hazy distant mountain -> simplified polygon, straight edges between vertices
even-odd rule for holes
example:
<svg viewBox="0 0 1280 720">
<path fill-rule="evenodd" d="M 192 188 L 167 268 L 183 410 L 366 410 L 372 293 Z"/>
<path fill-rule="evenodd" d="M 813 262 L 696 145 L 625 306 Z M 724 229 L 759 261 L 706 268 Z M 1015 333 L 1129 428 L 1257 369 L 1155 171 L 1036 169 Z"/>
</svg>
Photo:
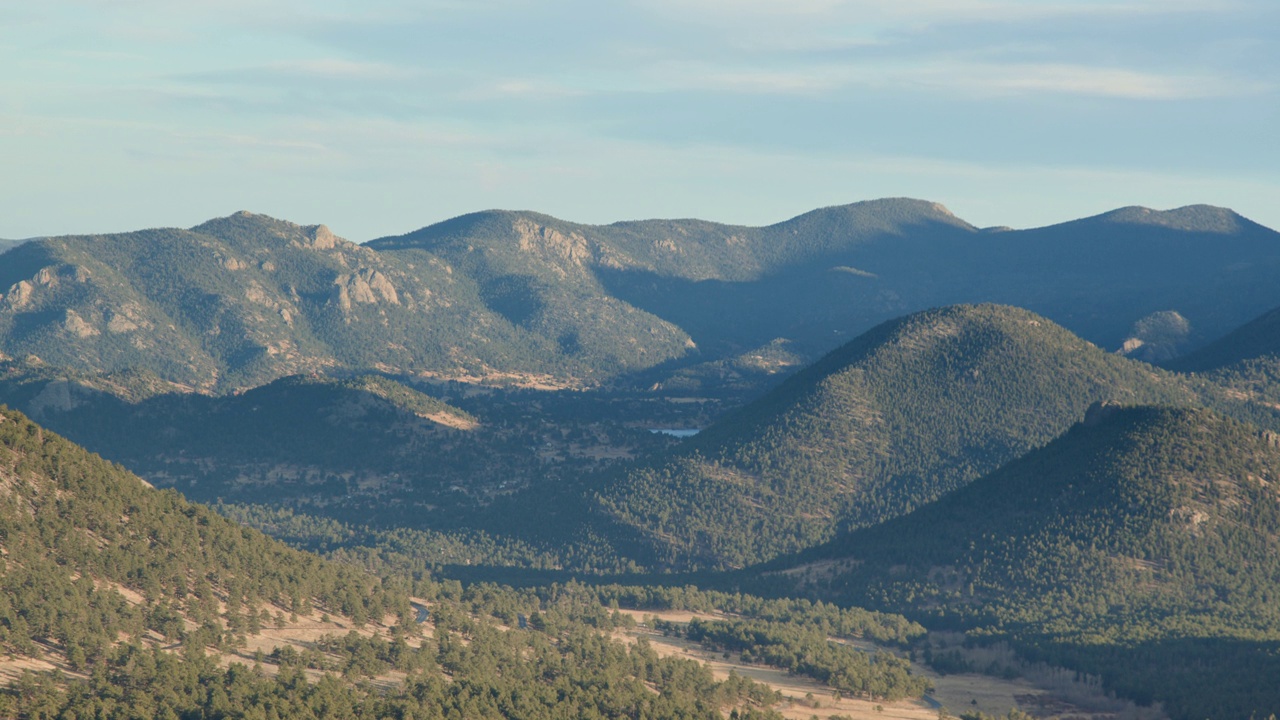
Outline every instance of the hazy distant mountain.
<svg viewBox="0 0 1280 720">
<path fill-rule="evenodd" d="M 1256 318 L 1197 351 L 1165 363 L 1170 369 L 1185 372 L 1188 383 L 1195 386 L 1206 404 L 1223 413 L 1274 430 L 1280 423 L 1280 309 L 1275 309 Z"/>
<path fill-rule="evenodd" d="M 1254 361 L 1265 362 L 1280 362 L 1280 308 L 1276 308 L 1247 323 L 1197 351 L 1173 361 L 1169 365 L 1175 369 L 1197 372 L 1206 372 L 1224 369 Z"/>
<path fill-rule="evenodd" d="M 956 231 L 973 232 L 973 228 L 936 203 L 906 199 L 891 199 L 820 209 L 769 227 L 733 226 L 699 220 L 652 220 L 621 222 L 603 226 L 575 224 L 537 213 L 492 211 L 466 215 L 401 236 L 373 240 L 366 245 L 380 250 L 418 248 L 469 263 L 496 275 L 529 270 L 563 276 L 586 270 L 608 269 L 650 272 L 660 276 L 694 280 L 752 281 L 783 268 L 851 250 L 876 238 Z"/>
<path fill-rule="evenodd" d="M 527 288 L 536 301 L 514 304 L 518 307 L 558 307 L 570 297 L 608 297 L 641 307 L 690 332 L 700 347 L 699 359 L 716 359 L 766 344 L 779 337 L 803 336 L 807 352 L 827 349 L 838 342 L 838 334 L 857 332 L 874 323 L 916 308 L 897 299 L 879 283 L 867 283 L 874 275 L 841 263 L 852 255 L 876 256 L 882 243 L 899 245 L 894 255 L 913 252 L 975 231 L 936 203 L 894 198 L 813 211 L 777 225 L 765 227 L 732 226 L 698 220 L 649 220 L 590 227 L 532 213 L 490 212 L 468 215 L 402 236 L 371 241 L 368 246 L 384 250 L 410 248 L 427 249 L 495 285 L 494 301 L 507 302 L 511 287 Z M 914 275 L 909 282 L 928 280 Z"/>
<path fill-rule="evenodd" d="M 27 241 L 28 240 L 16 240 L 0 238 L 0 253 L 4 252 L 13 247 L 15 247 Z"/>
<path fill-rule="evenodd" d="M 1267 286 L 1280 264 L 1280 235 L 1219 208 L 1191 208 L 1163 213 L 1134 208 L 1061 225 L 1026 231 L 984 232 L 936 217 L 905 225 L 902 231 L 872 234 L 842 250 L 774 269 L 751 283 L 729 278 L 692 282 L 644 273 L 616 273 L 610 286 L 624 298 L 682 326 L 704 347 L 719 341 L 759 345 L 774 337 L 790 337 L 815 350 L 836 340 L 831 331 L 854 334 L 886 318 L 933 306 L 972 302 L 997 302 L 1030 308 L 1109 350 L 1122 346 L 1135 322 L 1155 312 L 1177 311 L 1189 321 L 1188 345 L 1205 341 L 1270 306 L 1275 291 Z M 801 228 L 788 223 L 760 230 L 774 237 L 791 233 L 839 234 L 840 208 L 811 214 Z M 719 319 L 713 327 L 691 316 L 702 314 Z"/>
<path fill-rule="evenodd" d="M 1100 408 L 1057 440 L 906 516 L 849 535 L 775 566 L 789 568 L 774 579 L 807 587 L 820 595 L 907 609 L 964 627 L 987 627 L 1037 649 L 1040 657 L 1101 674 L 1110 687 L 1133 697 L 1164 700 L 1175 717 L 1243 717 L 1280 708 L 1276 685 L 1267 679 L 1280 669 L 1274 650 L 1280 638 L 1280 611 L 1273 600 L 1280 591 L 1280 557 L 1275 550 L 1280 531 L 1280 437 L 1204 410 L 1153 408 Z"/>
<path fill-rule="evenodd" d="M 644 382 L 663 384 L 683 367 L 700 364 L 712 371 L 682 376 L 685 385 L 718 381 L 714 364 L 784 340 L 795 358 L 812 358 L 886 319 L 933 306 L 990 300 L 1031 308 L 1106 348 L 1120 348 L 1136 322 L 1155 313 L 1175 313 L 1188 324 L 1180 346 L 1190 347 L 1280 303 L 1280 288 L 1271 281 L 1280 265 L 1280 235 L 1225 210 L 1199 206 L 1161 213 L 1134 207 L 1045 229 L 981 232 L 934 203 L 896 198 L 817 210 L 778 224 L 755 228 L 688 220 L 651 220 L 590 227 L 527 212 L 483 211 L 359 247 L 335 237 L 322 226 L 300 226 L 243 212 L 186 230 L 152 230 L 116 235 L 37 239 L 11 250 L 0 264 L 0 351 L 14 357 L 37 356 L 52 365 L 96 373 L 146 369 L 171 382 L 213 392 L 255 386 L 287 374 L 337 368 L 555 386 L 589 385 L 645 370 Z"/>
<path fill-rule="evenodd" d="M 597 491 L 600 505 L 613 521 L 653 548 L 654 560 L 679 566 L 740 566 L 820 543 L 842 529 L 881 522 L 933 500 L 1058 435 L 1077 420 L 1091 401 L 1118 398 L 1131 402 L 1193 402 L 1193 396 L 1174 376 L 1101 350 L 1042 317 L 1016 308 L 987 305 L 954 307 L 920 313 L 883 324 L 798 373 L 775 390 L 703 432 L 670 459 L 638 468 Z"/>
<path fill-rule="evenodd" d="M 1269 279 L 1280 264 L 1280 235 L 1224 209 L 1200 205 L 1163 212 L 1134 207 L 1056 226 L 1024 231 L 980 231 L 935 203 L 892 198 L 822 209 L 767 227 L 730 226 L 695 220 L 651 220 L 599 226 L 579 225 L 532 213 L 489 212 L 465 216 L 402 236 L 372 241 L 372 248 L 424 248 L 485 277 L 528 288 L 553 307 L 557 301 L 540 289 L 550 282 L 567 283 L 587 294 L 602 292 L 668 320 L 688 332 L 701 350 L 700 359 L 716 359 L 788 337 L 811 358 L 885 319 L 933 306 L 989 301 L 1029 307 L 1108 349 L 1122 346 L 1135 322 L 1154 313 L 1174 311 L 1188 320 L 1186 343 L 1190 347 L 1228 329 L 1280 299 Z"/>
</svg>

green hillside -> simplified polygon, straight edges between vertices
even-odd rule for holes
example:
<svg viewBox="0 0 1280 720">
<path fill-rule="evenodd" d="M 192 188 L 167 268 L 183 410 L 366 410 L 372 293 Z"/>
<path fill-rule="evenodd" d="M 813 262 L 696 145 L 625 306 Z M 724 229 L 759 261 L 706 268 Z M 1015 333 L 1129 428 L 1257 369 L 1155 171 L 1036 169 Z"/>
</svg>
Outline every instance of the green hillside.
<svg viewBox="0 0 1280 720">
<path fill-rule="evenodd" d="M 1280 557 L 1275 551 L 1280 535 L 1280 438 L 1203 409 L 1101 408 L 1054 442 L 907 516 L 844 537 L 774 566 L 791 568 L 774 579 L 821 595 L 912 611 L 929 624 L 966 628 L 997 638 L 1014 638 L 1033 655 L 1102 675 L 1112 687 L 1132 697 L 1164 700 L 1176 717 L 1242 717 L 1276 711 L 1280 702 L 1273 679 L 1280 668 L 1280 622 Z"/>
<path fill-rule="evenodd" d="M 647 315 L 630 325 L 620 317 L 588 316 L 581 322 L 629 335 L 609 347 L 571 343 L 567 334 L 513 322 L 485 304 L 479 283 L 432 255 L 382 253 L 338 239 L 324 226 L 304 227 L 245 212 L 185 230 L 163 229 L 107 236 L 47 238 L 30 242 L 4 255 L 0 268 L 0 288 L 7 288 L 0 304 L 0 348 L 11 357 L 36 356 L 51 365 L 95 374 L 147 369 L 165 380 L 215 392 L 259 385 L 285 375 L 342 368 L 483 378 L 497 374 L 514 381 L 533 378 L 556 384 L 652 365 L 684 352 L 685 336 Z M 671 335 L 671 349 L 653 340 L 649 331 Z"/>
<path fill-rule="evenodd" d="M 816 678 L 836 671 L 841 688 L 875 700 L 920 696 L 927 684 L 895 655 L 869 656 L 827 638 L 904 643 L 922 630 L 902 617 L 795 602 L 647 588 L 612 588 L 597 592 L 578 583 L 523 592 L 497 586 L 434 582 L 425 576 L 378 579 L 362 571 L 291 549 L 143 482 L 9 410 L 0 409 L 0 649 L 0 716 L 20 718 L 315 718 L 635 717 L 778 719 L 779 692 L 737 675 L 719 681 L 701 662 L 661 655 L 641 637 L 628 645 L 613 636 L 636 626 L 633 618 L 606 607 L 605 602 L 698 602 L 710 612 L 732 607 L 744 623 L 771 629 L 770 637 L 746 648 L 766 654 L 781 642 L 826 653 L 798 670 Z"/>
<path fill-rule="evenodd" d="M 409 505 L 458 503 L 468 496 L 447 490 L 460 483 L 474 490 L 505 480 L 521 479 L 533 471 L 531 459 L 518 466 L 515 457 L 495 468 L 485 467 L 501 449 L 473 415 L 388 378 L 369 374 L 342 379 L 294 375 L 236 395 L 218 396 L 173 392 L 122 400 L 120 384 L 97 378 L 41 371 L 21 362 L 0 363 L 10 373 L 0 379 L 0 389 L 9 402 L 66 435 L 116 461 L 161 487 L 175 487 L 191 498 L 211 502 L 219 499 L 324 506 L 345 499 L 350 511 L 367 520 L 388 509 L 392 498 Z"/>
<path fill-rule="evenodd" d="M 800 372 L 768 395 L 734 413 L 688 442 L 676 456 L 632 470 L 599 490 L 598 505 L 617 524 L 653 547 L 653 561 L 683 567 L 742 566 L 823 542 L 841 530 L 878 523 L 936 499 L 1056 436 L 1077 420 L 1092 401 L 1117 398 L 1130 402 L 1191 402 L 1192 396 L 1173 376 L 1102 351 L 1043 318 L 1016 308 L 986 305 L 954 307 L 920 313 L 881 325 Z"/>
<path fill-rule="evenodd" d="M 405 593 L 385 590 L 376 578 L 289 548 L 257 532 L 236 525 L 205 508 L 189 504 L 173 491 L 156 491 L 124 470 L 35 425 L 19 413 L 2 409 L 0 423 L 0 643 L 18 655 L 37 656 L 51 651 L 64 657 L 72 670 L 81 670 L 107 658 L 121 633 L 140 639 L 152 632 L 157 640 L 224 646 L 256 624 L 259 606 L 269 604 L 294 612 L 305 612 L 313 603 L 361 622 L 391 613 L 409 614 Z M 138 599 L 127 601 L 125 593 L 135 593 Z"/>
</svg>

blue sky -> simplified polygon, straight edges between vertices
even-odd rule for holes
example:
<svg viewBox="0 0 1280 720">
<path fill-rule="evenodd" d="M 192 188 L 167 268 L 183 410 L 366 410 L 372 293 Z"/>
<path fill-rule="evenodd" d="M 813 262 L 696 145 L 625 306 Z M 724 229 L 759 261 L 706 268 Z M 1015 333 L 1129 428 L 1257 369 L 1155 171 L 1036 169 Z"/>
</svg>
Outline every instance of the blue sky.
<svg viewBox="0 0 1280 720">
<path fill-rule="evenodd" d="M 0 0 L 0 84 L 1 238 L 187 225 L 246 208 L 302 223 L 324 223 L 357 242 L 485 208 L 534 209 L 584 223 L 656 217 L 690 217 L 765 225 L 816 207 L 887 196 L 912 196 L 938 201 L 977 225 L 1040 226 L 1131 204 L 1164 208 L 1198 202 L 1229 206 L 1271 227 L 1280 227 L 1280 4 L 1272 0 L 1209 1 L 815 0 L 122 0 Z"/>
</svg>

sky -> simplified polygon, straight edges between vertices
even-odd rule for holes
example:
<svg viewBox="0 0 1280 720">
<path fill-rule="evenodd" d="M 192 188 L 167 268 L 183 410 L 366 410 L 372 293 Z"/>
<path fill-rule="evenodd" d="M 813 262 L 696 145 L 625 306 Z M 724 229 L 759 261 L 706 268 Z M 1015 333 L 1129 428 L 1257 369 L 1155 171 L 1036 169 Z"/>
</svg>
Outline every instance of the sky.
<svg viewBox="0 0 1280 720">
<path fill-rule="evenodd" d="M 975 225 L 1042 226 L 1133 204 L 1164 209 L 1198 202 L 1225 206 L 1280 229 L 1280 3 L 1273 0 L 412 0 L 0 0 L 0 237 L 112 232 L 162 226 L 189 226 L 243 209 L 306 224 L 322 223 L 357 243 L 487 208 L 528 209 L 590 224 L 655 217 L 695 217 L 738 224 L 767 225 L 818 207 L 883 197 L 911 196 L 939 202 Z"/>
</svg>

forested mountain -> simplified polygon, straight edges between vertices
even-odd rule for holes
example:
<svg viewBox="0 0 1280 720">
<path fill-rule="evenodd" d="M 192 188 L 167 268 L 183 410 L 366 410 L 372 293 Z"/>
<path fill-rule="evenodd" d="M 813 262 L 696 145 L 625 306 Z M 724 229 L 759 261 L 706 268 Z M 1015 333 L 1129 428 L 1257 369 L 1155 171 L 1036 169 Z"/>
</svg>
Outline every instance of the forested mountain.
<svg viewBox="0 0 1280 720">
<path fill-rule="evenodd" d="M 789 337 L 810 358 L 886 319 L 932 306 L 991 301 L 1027 307 L 1106 347 L 1117 347 L 1132 334 L 1134 323 L 1153 313 L 1177 311 L 1189 320 L 1188 343 L 1203 342 L 1265 308 L 1275 294 L 1266 281 L 1280 264 L 1280 235 L 1224 209 L 1198 205 L 1165 212 L 1129 207 L 1092 218 L 1026 231 L 978 230 L 937 204 L 907 199 L 889 199 L 821 209 L 768 227 L 729 226 L 694 220 L 654 220 L 591 227 L 530 213 L 489 212 L 466 216 L 405 235 L 370 242 L 379 249 L 418 247 L 474 268 L 487 277 L 505 277 L 505 293 L 518 284 L 540 303 L 554 303 L 545 289 L 550 279 L 596 290 L 600 285 L 610 294 L 676 324 L 690 334 L 706 356 L 720 357 Z"/>
<path fill-rule="evenodd" d="M 881 522 L 938 498 L 1062 433 L 1095 401 L 1189 403 L 1194 398 L 1175 376 L 1103 351 L 1044 318 L 1016 308 L 981 304 L 932 310 L 885 323 L 824 357 L 761 399 L 733 413 L 685 444 L 677 454 L 626 472 L 598 490 L 597 503 L 612 521 L 653 548 L 649 561 L 677 566 L 742 566 L 823 542 L 839 531 Z"/>
<path fill-rule="evenodd" d="M 640 568 L 683 570 L 740 567 L 822 543 L 842 531 L 881 522 L 933 500 L 1058 435 L 1095 400 L 1202 405 L 1279 430 L 1280 418 L 1271 399 L 1280 383 L 1266 384 L 1250 396 L 1225 377 L 1175 374 L 1098 349 L 1042 317 L 1014 308 L 984 304 L 927 311 L 883 324 L 792 377 L 769 395 L 712 423 L 699 436 L 682 442 L 644 430 L 698 417 L 702 403 L 673 403 L 636 394 L 528 391 L 471 396 L 464 385 L 454 386 L 454 406 L 383 375 L 295 376 L 227 397 L 164 391 L 166 384 L 146 372 L 86 377 L 28 360 L 0 362 L 0 393 L 17 407 L 162 487 L 175 487 L 193 499 L 244 506 L 236 515 L 312 549 L 392 544 L 401 552 L 437 563 L 486 563 L 597 572 Z"/>
<path fill-rule="evenodd" d="M 471 414 L 387 378 L 370 374 L 334 380 L 317 376 L 291 376 L 236 395 L 220 396 L 170 392 L 130 401 L 95 386 L 93 378 L 79 378 L 11 362 L 1 363 L 0 388 L 8 402 L 66 435 L 126 466 L 158 486 L 175 487 L 191 498 L 206 501 L 237 499 L 241 492 L 258 502 L 283 503 L 295 497 L 326 504 L 359 493 L 367 504 L 380 505 L 410 482 L 422 498 L 448 497 L 442 489 L 461 484 L 473 490 L 490 484 L 485 473 L 496 472 L 479 459 L 498 451 L 495 441 L 474 448 L 467 436 L 480 425 Z M 518 470 L 510 459 L 500 467 L 505 478 L 515 478 Z M 434 471 L 434 483 L 424 476 Z"/>
<path fill-rule="evenodd" d="M 683 351 L 686 336 L 668 324 L 638 311 L 630 313 L 644 328 L 644 342 L 633 339 L 606 348 L 575 346 L 510 322 L 483 303 L 477 283 L 436 257 L 381 253 L 337 238 L 324 226 L 305 227 L 241 212 L 188 230 L 163 229 L 108 236 L 48 238 L 30 242 L 5 254 L 0 265 L 0 287 L 7 288 L 0 304 L 0 348 L 14 358 L 34 355 L 51 365 L 92 373 L 147 370 L 169 381 L 207 392 L 259 385 L 287 374 L 340 368 L 482 377 L 502 373 L 559 382 L 659 362 Z M 610 318 L 608 332 L 639 332 L 619 318 Z"/>
<path fill-rule="evenodd" d="M 1163 699 L 1180 719 L 1277 710 L 1264 678 L 1280 674 L 1278 439 L 1221 414 L 1280 428 L 1276 310 L 1173 364 L 1178 373 L 1126 358 L 1165 359 L 1279 303 L 1280 235 L 1223 209 L 1197 206 L 1162 213 L 1135 207 L 1035 231 L 978 230 L 931 202 L 886 200 L 818 210 L 776 225 L 751 228 L 680 219 L 583 226 L 532 213 L 482 212 L 360 247 L 328 232 L 242 212 L 189 229 L 31 240 L 0 255 L 0 397 L 152 479 L 201 499 L 230 501 L 223 511 L 368 568 L 406 574 L 387 581 L 297 552 L 144 483 L 10 411 L 0 412 L 0 643 L 19 656 L 55 655 L 86 682 L 79 694 L 59 684 L 0 691 L 0 715 L 41 702 L 83 716 L 116 686 L 134 688 L 134 712 L 161 695 L 183 717 L 227 711 L 212 687 L 273 703 L 347 703 L 354 717 L 404 716 L 448 705 L 447 718 L 501 713 L 716 716 L 724 709 L 767 715 L 771 697 L 739 679 L 721 683 L 639 646 L 623 651 L 599 636 L 624 620 L 554 589 L 525 593 L 476 586 L 470 611 L 462 589 L 426 580 L 426 569 L 471 562 L 571 572 L 728 570 L 775 559 L 763 579 L 752 570 L 727 580 L 910 611 L 932 625 L 1015 642 L 1023 652 L 1101 675 L 1128 697 Z M 273 659 L 280 684 L 159 648 L 234 648 L 267 613 L 322 607 L 356 624 L 397 614 L 408 627 L 408 586 L 438 601 L 437 639 L 409 650 L 395 638 L 325 642 L 355 676 L 435 669 L 390 692 L 339 682 L 313 695 L 297 673 L 335 668 L 334 660 Z M 732 618 L 671 627 L 688 639 L 822 675 L 857 667 L 848 688 L 893 687 L 891 697 L 923 691 L 904 663 L 828 646 L 824 626 L 797 633 L 769 618 Z M 498 607 L 506 627 L 527 611 L 541 613 L 535 633 L 507 635 L 471 617 L 482 602 Z M 866 329 L 755 401 L 721 417 L 721 407 Z M 1207 705 L 1198 672 L 1232 693 L 1231 705 Z M 1099 412 L 1072 428 L 1093 402 L 1164 406 Z M 649 432 L 662 427 L 706 428 L 684 442 Z M 138 680 L 139 666 L 164 667 L 167 680 Z"/>
<path fill-rule="evenodd" d="M 629 423 L 663 410 L 662 404 L 576 393 L 535 392 L 459 398 L 478 415 L 379 374 L 346 377 L 292 376 L 237 394 L 220 396 L 158 391 L 143 378 L 86 376 L 23 361 L 0 361 L 0 397 L 43 424 L 124 466 L 159 487 L 173 487 L 198 502 L 267 504 L 379 527 L 456 528 L 495 496 L 547 485 L 676 442 Z"/>
<path fill-rule="evenodd" d="M 776 718 L 780 692 L 738 676 L 719 681 L 700 662 L 659 655 L 643 638 L 626 645 L 613 635 L 635 625 L 630 617 L 606 608 L 604 596 L 578 584 L 521 592 L 501 587 L 436 583 L 420 575 L 384 579 L 298 551 L 184 501 L 175 492 L 153 490 L 137 478 L 34 424 L 16 412 L 0 409 L 0 647 L 3 651 L 0 716 L 17 718 L 256 717 L 394 718 L 569 717 Z M 918 698 L 928 685 L 897 656 L 843 649 L 828 636 L 904 643 L 923 630 L 899 616 L 752 598 L 644 588 L 612 588 L 614 606 L 619 594 L 711 603 L 712 610 L 732 606 L 746 622 L 778 629 L 770 639 L 825 651 L 823 662 L 797 669 L 813 676 L 826 671 L 845 691 L 873 699 Z M 292 628 L 310 634 L 297 643 L 285 638 L 300 615 L 319 627 Z M 795 628 L 777 623 L 782 613 Z"/>
<path fill-rule="evenodd" d="M 231 522 L 202 507 L 189 504 L 175 492 L 154 490 L 119 466 L 107 462 L 7 409 L 0 412 L 0 643 L 17 654 L 37 657 L 43 652 L 57 653 L 77 672 L 107 658 L 121 633 L 140 640 L 152 632 L 155 640 L 188 640 L 198 646 L 222 644 L 257 622 L 259 609 L 266 604 L 298 614 L 315 604 L 362 622 L 391 613 L 411 614 L 405 590 L 384 589 L 379 580 L 356 569 L 321 560 Z"/>
<path fill-rule="evenodd" d="M 493 211 L 473 214 L 360 246 L 339 239 L 323 226 L 301 226 L 244 212 L 187 229 L 160 229 L 114 235 L 33 239 L 0 259 L 0 351 L 12 357 L 37 356 L 51 365 L 94 374 L 146 370 L 168 382 L 211 393 L 253 387 L 288 374 L 339 369 L 547 386 L 595 385 L 646 371 L 644 382 L 718 383 L 719 372 L 672 375 L 685 366 L 721 362 L 786 340 L 790 355 L 810 359 L 884 320 L 929 307 L 968 302 L 1000 302 L 1031 308 L 1103 347 L 1116 348 L 1140 331 L 1134 324 L 1161 312 L 1186 324 L 1173 352 L 1193 347 L 1280 302 L 1272 277 L 1280 265 L 1280 235 L 1219 207 L 1195 206 L 1164 213 L 1133 207 L 1062 225 L 1026 231 L 980 231 L 934 203 L 896 198 L 821 209 L 775 225 L 747 228 L 695 220 L 652 220 L 591 227 L 527 212 Z"/>
<path fill-rule="evenodd" d="M 773 567 L 787 569 L 773 577 L 795 591 L 802 586 L 822 596 L 913 610 L 919 618 L 1014 638 L 1043 657 L 1103 674 L 1114 687 L 1132 696 L 1163 699 L 1178 717 L 1244 717 L 1280 709 L 1274 677 L 1280 669 L 1280 612 L 1274 598 L 1280 596 L 1280 437 L 1202 409 L 1098 407 L 1061 438 L 904 517 L 846 535 Z"/>
</svg>

